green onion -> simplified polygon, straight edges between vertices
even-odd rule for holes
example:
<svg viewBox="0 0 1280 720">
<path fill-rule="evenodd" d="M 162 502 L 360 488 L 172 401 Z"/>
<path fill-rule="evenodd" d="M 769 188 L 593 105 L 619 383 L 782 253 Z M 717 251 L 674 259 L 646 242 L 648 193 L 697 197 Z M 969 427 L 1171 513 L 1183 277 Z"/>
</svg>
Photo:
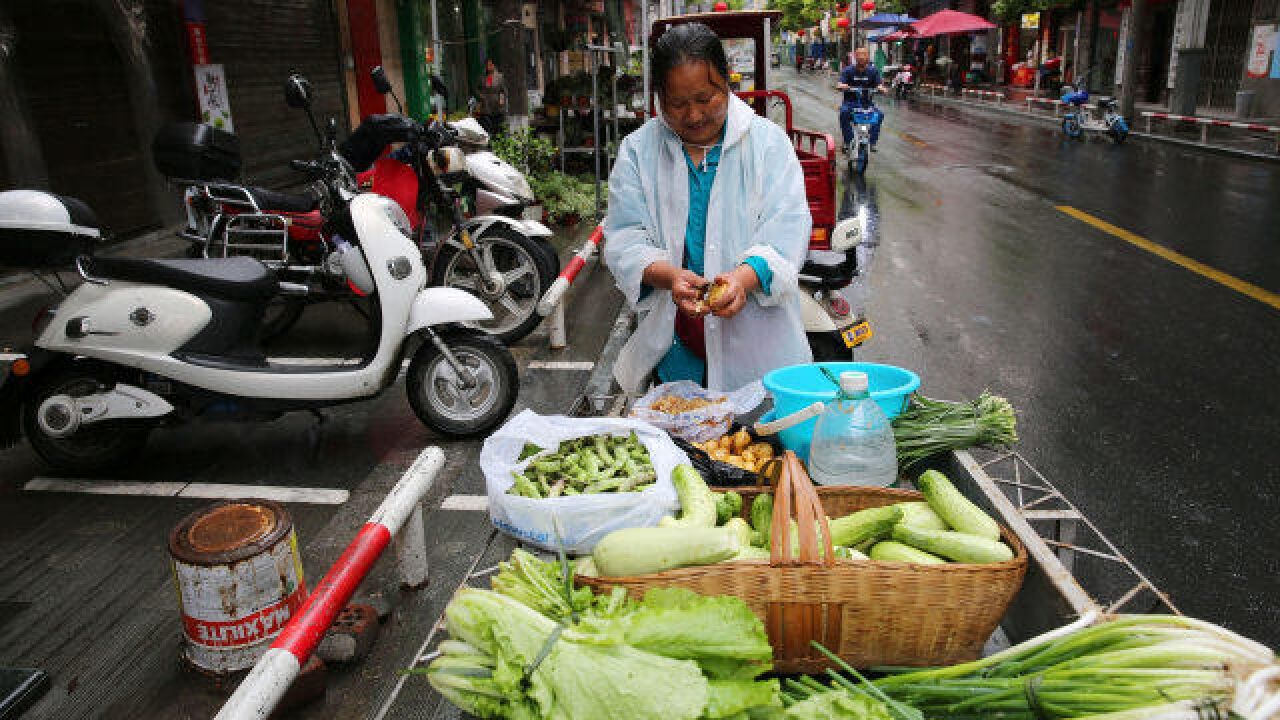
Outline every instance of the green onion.
<svg viewBox="0 0 1280 720">
<path fill-rule="evenodd" d="M 1004 398 L 983 392 L 976 401 L 956 403 L 914 396 L 908 408 L 892 420 L 899 466 L 904 469 L 939 453 L 976 446 L 1007 446 L 1017 441 L 1014 409 Z"/>
</svg>

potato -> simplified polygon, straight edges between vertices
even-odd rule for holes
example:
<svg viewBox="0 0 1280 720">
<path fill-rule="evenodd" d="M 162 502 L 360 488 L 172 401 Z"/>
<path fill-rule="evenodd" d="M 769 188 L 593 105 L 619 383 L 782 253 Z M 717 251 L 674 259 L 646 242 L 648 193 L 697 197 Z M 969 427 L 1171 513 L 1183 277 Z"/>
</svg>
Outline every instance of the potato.
<svg viewBox="0 0 1280 720">
<path fill-rule="evenodd" d="M 719 305 L 728 289 L 726 284 L 714 284 L 709 293 L 708 293 L 706 301 L 709 306 L 715 306 Z"/>
<path fill-rule="evenodd" d="M 757 442 L 750 445 L 749 448 L 754 456 L 766 460 L 772 458 L 774 453 L 771 445 L 764 442 Z"/>
<path fill-rule="evenodd" d="M 718 448 L 717 448 L 710 451 L 709 454 L 712 458 L 719 461 L 726 462 L 730 455 L 724 451 Z"/>
<path fill-rule="evenodd" d="M 733 447 L 736 454 L 741 454 L 751 443 L 752 438 L 745 429 L 741 429 L 732 436 Z"/>
</svg>

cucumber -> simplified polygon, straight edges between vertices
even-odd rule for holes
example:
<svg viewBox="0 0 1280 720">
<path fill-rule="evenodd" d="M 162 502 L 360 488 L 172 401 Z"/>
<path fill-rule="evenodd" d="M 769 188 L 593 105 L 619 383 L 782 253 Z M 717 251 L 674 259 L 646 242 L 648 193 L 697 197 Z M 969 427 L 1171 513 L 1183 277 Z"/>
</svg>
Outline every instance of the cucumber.
<svg viewBox="0 0 1280 720">
<path fill-rule="evenodd" d="M 681 567 L 713 564 L 734 556 L 741 550 L 738 534 L 731 528 L 697 527 L 652 527 L 648 528 L 628 528 L 615 531 L 601 539 L 592 552 L 592 557 L 600 575 L 604 577 L 617 577 L 650 574 Z"/>
<path fill-rule="evenodd" d="M 953 531 L 932 531 L 920 530 L 904 524 L 898 524 L 893 529 L 892 538 L 897 541 L 956 562 L 981 564 L 1008 561 L 1014 557 L 1012 550 L 1004 543 L 965 533 Z"/>
<path fill-rule="evenodd" d="M 869 539 L 882 539 L 890 534 L 894 525 L 902 519 L 902 509 L 895 505 L 865 509 L 840 518 L 829 520 L 832 545 L 855 546 Z"/>
<path fill-rule="evenodd" d="M 698 471 L 689 465 L 679 465 L 674 470 L 671 478 L 679 499 L 681 507 L 679 518 L 665 517 L 659 522 L 659 527 L 715 527 L 717 518 L 716 499 Z"/>
<path fill-rule="evenodd" d="M 902 510 L 902 518 L 900 522 L 924 530 L 946 531 L 952 529 L 930 506 L 927 502 L 921 501 L 897 503 Z"/>
<path fill-rule="evenodd" d="M 917 483 L 931 508 L 954 530 L 998 542 L 1000 538 L 1000 528 L 996 522 L 973 503 L 963 496 L 943 474 L 935 470 L 929 470 L 922 474 Z"/>
<path fill-rule="evenodd" d="M 871 548 L 870 559 L 887 562 L 900 562 L 922 564 L 940 564 L 947 563 L 944 559 L 906 544 L 891 540 L 886 540 L 878 543 Z"/>
</svg>

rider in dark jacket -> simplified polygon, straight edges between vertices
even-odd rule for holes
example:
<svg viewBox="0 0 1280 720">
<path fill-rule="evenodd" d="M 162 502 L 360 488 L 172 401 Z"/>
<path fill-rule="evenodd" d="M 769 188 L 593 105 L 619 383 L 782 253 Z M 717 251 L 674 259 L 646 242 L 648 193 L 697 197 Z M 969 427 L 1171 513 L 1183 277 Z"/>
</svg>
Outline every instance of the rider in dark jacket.
<svg viewBox="0 0 1280 720">
<path fill-rule="evenodd" d="M 871 94 L 882 85 L 882 80 L 879 70 L 870 60 L 870 54 L 868 48 L 862 47 L 855 50 L 855 62 L 842 70 L 837 88 L 845 93 L 840 111 L 839 118 L 846 154 L 853 139 L 853 112 L 857 109 L 870 108 L 874 113 L 870 135 L 871 149 L 875 151 L 884 114 L 874 106 Z M 863 89 L 860 103 L 855 88 Z"/>
</svg>

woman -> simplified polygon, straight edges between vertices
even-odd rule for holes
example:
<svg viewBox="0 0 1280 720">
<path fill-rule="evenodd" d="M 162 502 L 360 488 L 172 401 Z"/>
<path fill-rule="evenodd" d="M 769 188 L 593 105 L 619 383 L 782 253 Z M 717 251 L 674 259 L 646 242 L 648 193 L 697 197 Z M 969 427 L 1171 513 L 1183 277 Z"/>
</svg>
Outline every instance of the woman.
<svg viewBox="0 0 1280 720">
<path fill-rule="evenodd" d="M 490 57 L 486 62 L 486 72 L 479 89 L 480 101 L 479 110 L 482 114 L 480 120 L 483 127 L 492 135 L 496 134 L 505 127 L 505 117 L 507 106 L 507 96 L 504 76 L 497 69 L 494 60 Z"/>
<path fill-rule="evenodd" d="M 732 390 L 757 380 L 773 369 L 812 360 L 797 302 L 797 272 L 806 256 L 811 223 L 800 165 L 785 130 L 755 113 L 728 90 L 728 64 L 721 41 L 704 24 L 688 23 L 668 29 L 652 50 L 651 68 L 660 114 L 624 139 L 610 181 L 604 259 L 629 303 L 645 315 L 619 356 L 614 372 L 624 391 L 639 392 L 655 373 L 662 382 L 690 379 L 716 390 Z M 724 285 L 723 295 L 706 306 L 699 301 L 708 282 Z"/>
</svg>

